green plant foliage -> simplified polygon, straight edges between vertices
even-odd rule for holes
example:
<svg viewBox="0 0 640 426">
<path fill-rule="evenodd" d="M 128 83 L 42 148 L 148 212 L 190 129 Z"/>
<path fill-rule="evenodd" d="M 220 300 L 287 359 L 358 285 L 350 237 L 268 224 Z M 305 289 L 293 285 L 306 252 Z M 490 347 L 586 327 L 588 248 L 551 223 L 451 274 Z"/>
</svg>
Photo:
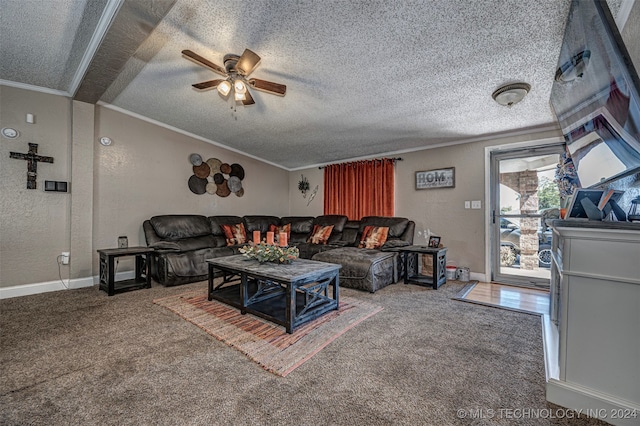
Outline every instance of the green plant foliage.
<svg viewBox="0 0 640 426">
<path fill-rule="evenodd" d="M 299 257 L 299 251 L 297 247 L 282 247 L 274 245 L 269 245 L 263 242 L 257 245 L 253 244 L 247 245 L 239 249 L 240 254 L 241 253 L 246 257 L 257 260 L 261 263 L 270 262 L 288 264 L 292 262 Z"/>
</svg>

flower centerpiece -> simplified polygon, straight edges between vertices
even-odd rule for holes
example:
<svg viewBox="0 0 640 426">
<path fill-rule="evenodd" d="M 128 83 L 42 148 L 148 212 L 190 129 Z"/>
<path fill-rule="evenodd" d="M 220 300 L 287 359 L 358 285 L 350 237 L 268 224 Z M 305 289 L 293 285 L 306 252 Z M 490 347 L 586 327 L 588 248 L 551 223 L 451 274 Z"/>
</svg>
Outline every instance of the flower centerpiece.
<svg viewBox="0 0 640 426">
<path fill-rule="evenodd" d="M 261 263 L 269 262 L 289 264 L 299 257 L 299 251 L 297 247 L 282 247 L 275 245 L 269 245 L 264 242 L 257 244 L 252 243 L 239 249 L 240 252 L 246 257 L 257 260 Z"/>
</svg>

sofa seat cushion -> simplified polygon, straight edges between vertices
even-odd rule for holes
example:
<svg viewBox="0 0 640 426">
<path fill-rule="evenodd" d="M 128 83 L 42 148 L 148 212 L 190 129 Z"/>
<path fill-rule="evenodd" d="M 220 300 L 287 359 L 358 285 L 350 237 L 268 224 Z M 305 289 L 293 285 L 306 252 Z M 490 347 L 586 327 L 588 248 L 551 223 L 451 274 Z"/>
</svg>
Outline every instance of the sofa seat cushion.
<svg viewBox="0 0 640 426">
<path fill-rule="evenodd" d="M 186 238 L 195 237 L 211 234 L 211 229 L 210 224 L 205 216 L 193 215 L 164 215 L 160 216 L 155 216 L 150 219 L 151 225 L 159 238 L 165 240 L 177 240 Z"/>
<path fill-rule="evenodd" d="M 321 252 L 312 257 L 313 260 L 339 264 L 343 266 L 340 271 L 340 286 L 374 292 L 390 284 L 397 282 L 398 278 L 396 261 L 397 253 L 389 252 L 383 252 L 379 250 L 371 249 L 362 249 L 354 247 L 343 247 Z"/>
</svg>

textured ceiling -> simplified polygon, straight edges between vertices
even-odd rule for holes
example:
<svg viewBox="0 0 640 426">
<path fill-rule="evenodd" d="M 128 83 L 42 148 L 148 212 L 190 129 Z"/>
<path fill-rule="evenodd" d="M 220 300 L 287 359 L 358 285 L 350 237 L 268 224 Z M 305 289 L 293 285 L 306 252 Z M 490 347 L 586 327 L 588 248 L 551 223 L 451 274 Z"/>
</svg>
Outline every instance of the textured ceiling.
<svg viewBox="0 0 640 426">
<path fill-rule="evenodd" d="M 164 17 L 108 86 L 101 101 L 197 135 L 289 169 L 479 138 L 487 135 L 557 125 L 549 100 L 570 1 L 547 0 L 403 1 L 338 0 L 240 1 L 203 0 L 178 0 Z M 0 0 L 1 56 L 0 79 L 67 91 L 71 80 L 105 3 L 122 0 L 50 0 L 44 1 Z M 216 74 L 181 57 L 181 51 L 187 48 L 222 66 L 224 53 L 240 54 L 247 47 L 262 57 L 261 65 L 250 76 L 288 85 L 285 98 L 252 90 L 256 105 L 235 107 L 214 91 L 196 92 L 190 84 L 217 78 Z M 516 81 L 528 82 L 533 87 L 524 101 L 509 109 L 494 102 L 490 94 L 501 85 Z M 152 0 L 125 1 L 125 5 L 154 8 Z M 614 17 L 620 8 L 621 0 L 610 2 Z M 120 7 L 122 13 L 135 7 Z"/>
</svg>

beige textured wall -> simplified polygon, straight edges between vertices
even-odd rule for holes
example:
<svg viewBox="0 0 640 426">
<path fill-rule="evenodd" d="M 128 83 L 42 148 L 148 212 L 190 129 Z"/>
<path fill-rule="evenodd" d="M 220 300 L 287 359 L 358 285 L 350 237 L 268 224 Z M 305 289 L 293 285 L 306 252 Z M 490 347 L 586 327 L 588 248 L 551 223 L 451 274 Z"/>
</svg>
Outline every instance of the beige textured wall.
<svg viewBox="0 0 640 426">
<path fill-rule="evenodd" d="M 69 212 L 71 193 L 43 192 L 44 180 L 70 181 L 71 132 L 70 127 L 71 103 L 67 98 L 4 86 L 0 86 L 0 127 L 13 127 L 21 132 L 17 139 L 8 139 L 0 136 L 0 240 L 0 287 L 5 287 L 58 280 L 57 256 L 63 251 L 69 251 Z M 38 163 L 37 172 L 37 190 L 26 190 L 27 172 L 27 161 L 8 158 L 10 151 L 24 153 L 28 152 L 28 142 L 39 144 L 38 154 L 54 157 L 54 164 Z M 35 115 L 35 124 L 27 124 L 25 118 L 27 112 Z M 68 278 L 69 266 L 62 266 L 62 278 Z"/>
<path fill-rule="evenodd" d="M 317 216 L 323 214 L 324 195 L 323 190 L 324 186 L 323 183 L 324 175 L 323 171 L 317 167 L 291 172 L 289 177 L 290 199 L 290 214 L 297 216 Z M 298 189 L 298 183 L 301 179 L 301 175 L 305 176 L 309 182 L 310 189 L 304 198 L 302 193 Z M 318 190 L 313 200 L 309 201 L 311 194 L 317 184 Z"/>
<path fill-rule="evenodd" d="M 73 100 L 72 107 L 72 150 L 71 181 L 73 182 L 71 195 L 70 248 L 71 252 L 69 278 L 74 279 L 92 277 L 92 268 L 93 199 L 93 181 L 94 125 L 95 105 Z"/>
<path fill-rule="evenodd" d="M 93 219 L 94 275 L 98 272 L 96 249 L 116 247 L 118 235 L 127 235 L 130 246 L 146 245 L 142 228 L 143 221 L 155 215 L 167 214 L 236 215 L 259 214 L 282 216 L 288 214 L 289 196 L 289 172 L 253 159 L 104 107 L 97 107 L 96 112 L 96 124 L 94 166 L 94 214 Z M 214 157 L 230 164 L 237 163 L 243 166 L 246 175 L 243 181 L 244 197 L 238 197 L 234 194 L 224 198 L 211 194 L 195 195 L 188 189 L 187 181 L 193 173 L 189 157 L 193 153 L 199 153 L 204 160 Z M 96 141 L 103 136 L 109 136 L 114 143 L 106 148 Z M 118 271 L 130 270 L 132 266 L 121 262 Z"/>
<path fill-rule="evenodd" d="M 557 132 L 542 133 L 429 149 L 400 155 L 404 160 L 396 163 L 396 216 L 407 217 L 416 222 L 415 244 L 425 244 L 424 230 L 430 229 L 432 233 L 441 236 L 443 244 L 448 247 L 448 259 L 455 261 L 459 266 L 469 266 L 472 272 L 485 273 L 485 147 L 528 141 L 533 141 L 558 136 Z M 456 188 L 415 190 L 415 172 L 442 168 L 455 167 Z M 313 214 L 322 214 L 323 175 L 322 170 L 315 168 L 292 172 L 290 177 L 291 199 L 291 215 L 305 214 L 306 210 L 301 205 L 301 195 L 296 187 L 301 173 L 320 184 L 318 204 L 314 207 Z M 482 200 L 482 210 L 464 209 L 464 200 Z"/>
</svg>

